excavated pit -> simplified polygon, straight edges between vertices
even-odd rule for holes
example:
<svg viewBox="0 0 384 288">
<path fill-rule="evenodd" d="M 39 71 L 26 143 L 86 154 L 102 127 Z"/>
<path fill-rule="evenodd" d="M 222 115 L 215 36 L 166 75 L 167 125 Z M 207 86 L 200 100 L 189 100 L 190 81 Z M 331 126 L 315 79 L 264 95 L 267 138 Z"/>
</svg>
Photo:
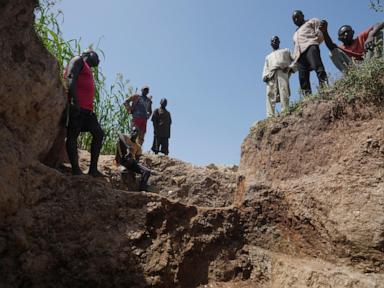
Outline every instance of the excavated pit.
<svg viewBox="0 0 384 288">
<path fill-rule="evenodd" d="M 384 145 L 383 102 L 375 103 L 362 99 L 350 103 L 341 100 L 305 102 L 299 112 L 254 124 L 243 144 L 240 167 L 196 167 L 171 158 L 146 155 L 143 160 L 154 172 L 151 184 L 156 188 L 155 193 L 127 192 L 109 155 L 102 159 L 101 166 L 110 178 L 102 180 L 85 177 L 68 176 L 66 170 L 58 171 L 41 164 L 59 129 L 59 119 L 66 103 L 56 63 L 39 41 L 33 30 L 34 1 L 16 0 L 0 2 L 0 61 L 0 101 L 0 287 L 284 287 L 384 287 Z"/>
</svg>

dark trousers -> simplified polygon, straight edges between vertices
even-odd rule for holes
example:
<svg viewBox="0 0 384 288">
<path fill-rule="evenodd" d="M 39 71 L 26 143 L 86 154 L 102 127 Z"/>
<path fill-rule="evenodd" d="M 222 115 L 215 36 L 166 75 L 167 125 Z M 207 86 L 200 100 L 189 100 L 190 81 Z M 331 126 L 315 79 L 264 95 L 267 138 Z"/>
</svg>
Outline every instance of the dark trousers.
<svg viewBox="0 0 384 288">
<path fill-rule="evenodd" d="M 70 113 L 69 123 L 67 131 L 67 138 L 66 145 L 68 156 L 72 166 L 72 171 L 77 172 L 79 169 L 77 147 L 77 141 L 78 137 L 81 132 L 90 132 L 92 136 L 91 151 L 91 156 L 90 171 L 94 171 L 97 170 L 97 164 L 102 144 L 104 133 L 99 123 L 95 114 L 88 110 L 82 109 L 78 112 L 77 110 L 76 112 L 72 110 Z"/>
<path fill-rule="evenodd" d="M 147 183 L 150 176 L 150 170 L 144 166 L 137 163 L 137 161 L 132 158 L 123 158 L 121 164 L 122 165 L 129 170 L 141 175 L 141 177 L 139 187 L 140 190 L 146 190 L 147 186 Z"/>
<path fill-rule="evenodd" d="M 153 144 L 151 150 L 156 154 L 159 152 L 164 153 L 162 154 L 168 155 L 169 153 L 169 149 L 168 151 L 169 145 L 169 138 L 167 137 L 162 137 L 154 136 Z"/>
<path fill-rule="evenodd" d="M 324 66 L 321 59 L 319 45 L 311 45 L 300 57 L 297 63 L 298 65 L 299 79 L 301 90 L 303 94 L 310 94 L 312 93 L 310 81 L 310 71 L 315 71 L 317 75 L 319 81 L 319 85 L 325 85 L 328 81 Z"/>
</svg>

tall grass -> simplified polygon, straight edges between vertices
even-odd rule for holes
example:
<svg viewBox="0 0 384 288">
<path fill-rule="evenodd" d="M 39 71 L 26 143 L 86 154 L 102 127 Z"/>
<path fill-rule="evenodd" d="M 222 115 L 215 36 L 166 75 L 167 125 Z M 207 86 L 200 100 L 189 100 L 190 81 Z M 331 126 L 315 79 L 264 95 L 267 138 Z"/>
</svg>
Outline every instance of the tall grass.
<svg viewBox="0 0 384 288">
<path fill-rule="evenodd" d="M 117 136 L 118 132 L 127 132 L 131 120 L 129 115 L 125 111 L 122 105 L 126 97 L 132 95 L 134 91 L 122 74 L 118 74 L 113 84 L 107 87 L 106 79 L 100 67 L 93 70 L 96 90 L 94 104 L 94 110 L 105 133 L 101 154 L 110 154 L 114 153 Z M 81 42 L 81 39 L 72 39 L 68 40 L 64 39 L 61 28 L 64 18 L 63 12 L 54 8 L 60 0 L 40 0 L 39 4 L 35 11 L 36 16 L 35 25 L 35 31 L 48 51 L 57 59 L 61 76 L 69 61 L 75 56 L 80 54 L 85 49 Z M 78 143 L 79 148 L 90 150 L 92 136 L 88 133 L 81 133 Z M 105 56 L 102 50 L 97 47 L 95 50 L 103 56 Z M 87 48 L 92 47 L 92 44 L 87 46 Z"/>
<path fill-rule="evenodd" d="M 63 13 L 59 10 L 52 9 L 59 0 L 41 0 L 35 11 L 36 16 L 35 23 L 35 31 L 48 51 L 56 58 L 59 65 L 61 75 L 62 75 L 66 65 L 73 57 L 81 52 L 80 40 L 75 39 L 67 40 L 64 39 L 60 27 L 60 20 L 63 21 L 64 17 Z"/>
</svg>

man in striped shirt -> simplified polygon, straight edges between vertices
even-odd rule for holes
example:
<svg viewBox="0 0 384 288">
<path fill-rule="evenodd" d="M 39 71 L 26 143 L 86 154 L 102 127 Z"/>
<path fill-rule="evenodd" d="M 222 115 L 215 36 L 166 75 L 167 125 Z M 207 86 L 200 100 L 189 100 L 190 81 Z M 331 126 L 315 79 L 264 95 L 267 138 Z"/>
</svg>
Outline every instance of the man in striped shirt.
<svg viewBox="0 0 384 288">
<path fill-rule="evenodd" d="M 321 23 L 320 19 L 314 18 L 309 20 L 305 20 L 303 12 L 299 10 L 293 12 L 292 18 L 294 23 L 298 27 L 293 37 L 294 45 L 294 50 L 295 60 L 299 74 L 300 87 L 303 94 L 311 94 L 312 92 L 310 81 L 310 71 L 315 71 L 320 85 L 326 85 L 328 81 L 326 72 L 321 58 L 319 45 L 324 41 L 323 35 L 319 28 Z"/>
</svg>

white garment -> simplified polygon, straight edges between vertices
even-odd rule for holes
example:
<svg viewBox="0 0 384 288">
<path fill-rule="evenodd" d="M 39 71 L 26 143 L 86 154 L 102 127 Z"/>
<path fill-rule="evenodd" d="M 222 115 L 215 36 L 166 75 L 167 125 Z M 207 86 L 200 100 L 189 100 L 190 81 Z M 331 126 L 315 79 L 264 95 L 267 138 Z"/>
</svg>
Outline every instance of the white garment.
<svg viewBox="0 0 384 288">
<path fill-rule="evenodd" d="M 286 73 L 281 70 L 276 70 L 273 79 L 267 82 L 267 91 L 266 95 L 267 95 L 266 99 L 267 117 L 272 117 L 275 113 L 275 109 L 276 99 L 280 96 L 281 107 L 281 111 L 288 111 L 289 105 L 290 88 L 289 85 L 289 73 Z"/>
<path fill-rule="evenodd" d="M 290 49 L 278 49 L 267 55 L 263 71 L 263 80 L 265 76 L 269 80 L 266 81 L 267 87 L 266 99 L 267 117 L 272 117 L 275 113 L 275 106 L 276 100 L 279 96 L 282 107 L 282 111 L 288 110 L 289 104 L 290 89 L 289 84 L 289 78 L 290 74 L 285 71 L 288 68 L 292 68 L 293 59 L 289 50 Z"/>
<path fill-rule="evenodd" d="M 275 70 L 280 69 L 287 69 L 288 67 L 293 68 L 292 66 L 293 58 L 289 50 L 290 49 L 284 48 L 286 49 L 279 49 L 272 52 L 266 56 L 263 72 L 262 78 L 266 77 L 270 79 L 274 76 Z"/>
<path fill-rule="evenodd" d="M 301 27 L 298 28 L 294 34 L 293 38 L 294 44 L 294 59 L 297 61 L 302 53 L 306 51 L 309 46 L 313 45 L 317 45 L 321 44 L 324 40 L 323 34 L 319 29 L 321 22 L 318 18 L 312 18 L 304 23 Z"/>
</svg>

